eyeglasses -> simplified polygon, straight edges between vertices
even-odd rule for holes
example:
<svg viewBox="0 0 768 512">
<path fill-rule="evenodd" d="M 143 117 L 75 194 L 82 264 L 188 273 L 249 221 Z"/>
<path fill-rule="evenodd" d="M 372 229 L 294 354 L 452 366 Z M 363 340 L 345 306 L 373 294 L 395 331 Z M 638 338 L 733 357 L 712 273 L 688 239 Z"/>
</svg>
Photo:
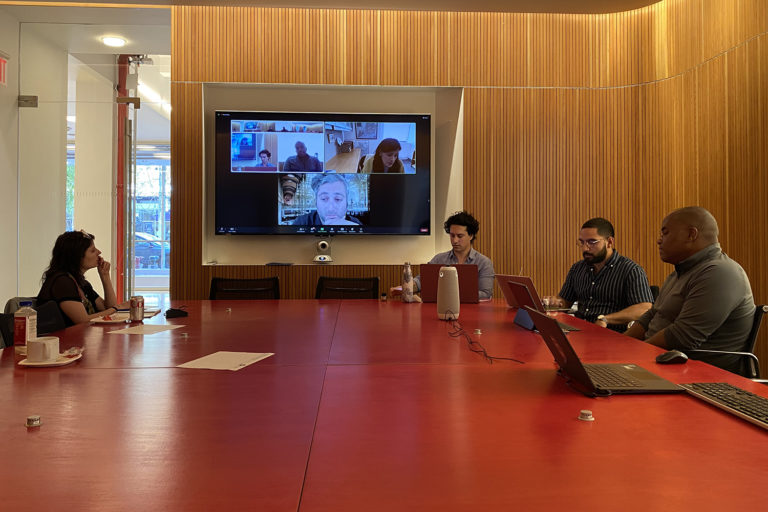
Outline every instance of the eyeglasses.
<svg viewBox="0 0 768 512">
<path fill-rule="evenodd" d="M 587 246 L 590 248 L 594 248 L 600 241 L 604 241 L 606 239 L 594 239 L 582 240 L 578 239 L 576 243 L 577 247 L 582 248 L 580 247 Z"/>
</svg>

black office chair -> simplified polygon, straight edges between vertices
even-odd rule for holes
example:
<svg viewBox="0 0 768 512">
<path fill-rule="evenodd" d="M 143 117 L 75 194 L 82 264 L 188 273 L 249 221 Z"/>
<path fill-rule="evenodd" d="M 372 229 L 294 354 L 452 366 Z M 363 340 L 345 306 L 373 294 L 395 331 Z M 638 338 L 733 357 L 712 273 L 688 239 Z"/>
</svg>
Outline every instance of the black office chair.
<svg viewBox="0 0 768 512">
<path fill-rule="evenodd" d="M 768 305 L 757 305 L 755 311 L 752 327 L 745 341 L 743 351 L 725 351 L 698 349 L 686 350 L 686 353 L 700 353 L 730 355 L 735 355 L 740 356 L 742 361 L 740 369 L 737 373 L 745 377 L 753 379 L 760 379 L 760 374 L 759 361 L 754 352 L 755 345 L 763 317 L 768 311 Z"/>
<path fill-rule="evenodd" d="M 654 301 L 658 298 L 660 290 L 659 286 L 654 285 L 650 285 L 650 289 L 652 294 L 653 301 L 656 302 Z"/>
<path fill-rule="evenodd" d="M 49 301 L 35 308 L 37 313 L 37 336 L 44 336 L 50 333 L 64 329 L 66 327 L 65 320 L 59 307 L 55 301 Z"/>
<path fill-rule="evenodd" d="M 378 299 L 379 277 L 361 278 L 346 278 L 319 276 L 316 291 L 315 299 Z"/>
<path fill-rule="evenodd" d="M 31 302 L 34 309 L 36 305 L 37 299 L 36 297 L 13 297 L 6 302 L 3 313 L 8 314 L 12 314 L 21 308 L 21 302 Z"/>
<path fill-rule="evenodd" d="M 13 346 L 14 342 L 14 315 L 12 314 L 0 313 L 0 349 Z"/>
<path fill-rule="evenodd" d="M 211 279 L 211 284 L 209 296 L 209 300 L 220 300 L 224 299 L 235 300 L 253 300 L 276 299 L 280 299 L 279 282 L 279 278 L 277 277 L 254 279 L 239 279 L 219 278 L 215 277 Z"/>
<path fill-rule="evenodd" d="M 66 326 L 64 318 L 57 304 L 53 301 L 49 301 L 38 307 L 33 307 L 36 311 L 37 315 L 36 331 L 38 336 L 44 336 L 53 332 L 64 329 Z M 0 349 L 12 346 L 14 342 L 14 317 L 13 313 L 2 313 L 0 316 Z"/>
</svg>

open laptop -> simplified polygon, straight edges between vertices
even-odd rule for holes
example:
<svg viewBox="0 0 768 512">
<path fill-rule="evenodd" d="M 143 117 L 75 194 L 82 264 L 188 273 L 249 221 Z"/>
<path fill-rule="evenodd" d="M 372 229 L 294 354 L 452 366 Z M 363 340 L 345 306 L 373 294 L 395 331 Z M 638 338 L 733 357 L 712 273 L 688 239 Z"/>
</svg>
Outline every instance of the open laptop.
<svg viewBox="0 0 768 512">
<path fill-rule="evenodd" d="M 437 302 L 437 290 L 440 268 L 446 266 L 453 266 L 457 269 L 459 289 L 459 295 L 460 303 L 479 303 L 479 298 L 478 269 L 477 265 L 471 264 L 448 265 L 436 264 L 420 264 L 421 298 L 423 302 Z"/>
<path fill-rule="evenodd" d="M 535 293 L 535 288 L 531 289 L 526 285 L 517 282 L 511 281 L 506 283 L 511 292 L 518 307 L 514 322 L 518 325 L 532 331 L 535 327 L 534 323 L 527 311 L 526 306 L 542 313 L 546 313 L 546 311 Z M 564 332 L 579 331 L 580 329 L 561 322 L 555 322 Z"/>
<path fill-rule="evenodd" d="M 513 275 L 496 274 L 496 279 L 501 289 L 507 303 L 509 307 L 522 307 L 526 304 L 521 304 L 517 301 L 512 289 L 507 283 L 514 282 L 527 286 L 531 294 L 536 308 L 541 311 L 545 310 L 552 312 L 566 312 L 570 310 L 569 308 L 559 308 L 552 306 L 544 306 L 540 298 L 531 278 L 527 276 Z M 545 309 L 539 309 L 540 306 Z"/>
<path fill-rule="evenodd" d="M 526 306 L 526 308 L 559 367 L 559 372 L 573 388 L 588 396 L 606 396 L 614 394 L 643 394 L 684 392 L 683 388 L 652 373 L 634 364 L 629 363 L 607 364 L 582 364 L 575 351 L 555 320 L 544 314 Z"/>
</svg>

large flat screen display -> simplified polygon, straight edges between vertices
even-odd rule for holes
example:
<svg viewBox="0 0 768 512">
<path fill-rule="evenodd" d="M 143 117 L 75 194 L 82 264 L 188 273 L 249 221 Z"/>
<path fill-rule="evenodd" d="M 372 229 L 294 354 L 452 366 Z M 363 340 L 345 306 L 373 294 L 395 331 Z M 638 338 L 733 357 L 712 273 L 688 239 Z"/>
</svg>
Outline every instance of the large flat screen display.
<svg viewBox="0 0 768 512">
<path fill-rule="evenodd" d="M 430 114 L 361 114 L 216 111 L 215 172 L 215 234 L 393 234 L 430 235 Z"/>
</svg>

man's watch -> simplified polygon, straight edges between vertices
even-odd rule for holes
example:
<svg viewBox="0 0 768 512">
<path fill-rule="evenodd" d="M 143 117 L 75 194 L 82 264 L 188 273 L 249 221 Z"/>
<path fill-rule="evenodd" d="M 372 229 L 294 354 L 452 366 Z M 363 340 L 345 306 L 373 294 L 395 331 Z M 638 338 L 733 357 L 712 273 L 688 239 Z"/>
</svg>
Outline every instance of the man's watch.
<svg viewBox="0 0 768 512">
<path fill-rule="evenodd" d="M 609 323 L 606 316 L 601 314 L 602 315 L 598 315 L 597 320 L 597 321 L 601 321 L 606 323 L 606 325 Z"/>
</svg>

